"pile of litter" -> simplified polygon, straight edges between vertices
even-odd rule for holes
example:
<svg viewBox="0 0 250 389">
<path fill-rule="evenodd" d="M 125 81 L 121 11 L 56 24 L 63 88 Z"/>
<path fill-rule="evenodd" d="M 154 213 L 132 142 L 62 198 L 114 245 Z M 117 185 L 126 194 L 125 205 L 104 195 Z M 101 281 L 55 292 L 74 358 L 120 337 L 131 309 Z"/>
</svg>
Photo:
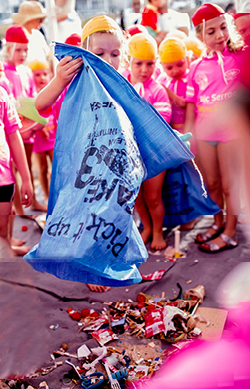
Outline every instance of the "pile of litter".
<svg viewBox="0 0 250 389">
<path fill-rule="evenodd" d="M 76 332 L 86 332 L 90 341 L 95 339 L 96 347 L 91 347 L 88 340 L 77 349 L 75 354 L 68 352 L 68 345 L 64 343 L 55 351 L 51 355 L 51 361 L 46 366 L 42 367 L 29 376 L 26 381 L 8 380 L 0 381 L 0 389 L 34 389 L 27 380 L 46 376 L 61 365 L 68 364 L 70 369 L 60 380 L 63 386 L 70 387 L 80 385 L 85 388 L 89 388 L 94 385 L 107 388 L 118 389 L 127 387 L 134 381 L 149 379 L 160 367 L 163 363 L 173 352 L 177 352 L 180 348 L 188 346 L 196 338 L 201 336 L 202 332 L 198 323 L 207 321 L 195 313 L 198 307 L 203 301 L 205 294 L 205 289 L 203 285 L 198 285 L 194 288 L 187 290 L 181 299 L 181 289 L 178 297 L 173 300 L 167 300 L 163 292 L 161 297 L 153 297 L 140 292 L 136 301 L 118 302 L 104 302 L 102 312 L 97 312 L 92 309 L 84 309 L 78 312 L 70 307 L 66 311 L 69 318 L 76 321 Z M 50 389 L 45 380 L 39 383 L 39 388 Z"/>
</svg>

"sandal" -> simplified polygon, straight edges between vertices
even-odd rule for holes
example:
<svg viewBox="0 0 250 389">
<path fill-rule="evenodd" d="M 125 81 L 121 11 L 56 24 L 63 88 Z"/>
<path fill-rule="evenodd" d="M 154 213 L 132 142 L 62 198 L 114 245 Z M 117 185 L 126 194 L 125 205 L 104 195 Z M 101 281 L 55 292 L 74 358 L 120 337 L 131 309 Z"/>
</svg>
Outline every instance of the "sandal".
<svg viewBox="0 0 250 389">
<path fill-rule="evenodd" d="M 225 250 L 232 249 L 236 247 L 237 247 L 238 243 L 236 240 L 228 236 L 223 233 L 222 233 L 219 235 L 225 244 L 225 245 L 221 247 L 217 244 L 212 242 L 212 241 L 205 243 L 201 244 L 199 247 L 200 250 L 204 252 L 211 253 L 217 253 Z"/>
<path fill-rule="evenodd" d="M 195 242 L 196 243 L 200 244 L 205 243 L 218 237 L 222 232 L 224 228 L 225 227 L 220 227 L 215 224 L 214 224 L 209 228 L 211 228 L 216 231 L 215 232 L 214 234 L 211 234 L 207 232 L 203 233 L 200 233 L 196 235 Z"/>
</svg>

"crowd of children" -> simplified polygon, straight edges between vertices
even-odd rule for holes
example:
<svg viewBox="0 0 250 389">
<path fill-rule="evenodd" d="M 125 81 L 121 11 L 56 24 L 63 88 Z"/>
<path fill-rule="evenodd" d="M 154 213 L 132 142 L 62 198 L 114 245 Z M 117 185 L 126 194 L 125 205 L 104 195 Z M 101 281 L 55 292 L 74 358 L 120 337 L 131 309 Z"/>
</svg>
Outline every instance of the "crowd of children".
<svg viewBox="0 0 250 389">
<path fill-rule="evenodd" d="M 192 15 L 192 21 L 196 31 L 197 38 L 188 37 L 183 33 L 165 33 L 160 42 L 155 38 L 159 32 L 157 28 L 158 10 L 162 5 L 161 0 L 150 0 L 149 5 L 142 16 L 142 23 L 147 29 L 134 28 L 135 34 L 124 34 L 115 21 L 107 16 L 100 16 L 92 19 L 84 26 L 81 39 L 81 46 L 100 57 L 124 75 L 142 97 L 154 106 L 166 121 L 181 134 L 192 132 L 191 150 L 203 175 L 210 196 L 220 207 L 222 211 L 214 216 L 214 223 L 205 233 L 197 235 L 195 240 L 201 250 L 212 253 L 237 246 L 236 229 L 239 199 L 234 190 L 237 164 L 231 163 L 236 152 L 238 135 L 235 131 L 228 131 L 217 119 L 221 103 L 227 101 L 235 96 L 237 91 L 237 76 L 240 72 L 244 48 L 250 42 L 250 14 L 233 14 L 236 38 L 229 36 L 228 21 L 222 8 L 213 4 L 204 4 Z M 1 175 L 0 190 L 1 214 L 5 214 L 0 223 L 0 236 L 8 238 L 10 228 L 7 222 L 12 211 L 12 198 L 18 214 L 24 215 L 23 205 L 46 212 L 46 207 L 36 200 L 32 174 L 32 158 L 33 152 L 38 162 L 40 183 L 47 201 L 49 193 L 50 170 L 48 164 L 48 157 L 52 164 L 57 124 L 60 108 L 69 84 L 82 67 L 82 58 L 65 57 L 59 62 L 54 76 L 49 62 L 40 60 L 27 63 L 29 35 L 23 26 L 15 24 L 8 29 L 5 36 L 4 63 L 0 70 L 1 112 L 1 134 L 0 162 Z M 166 246 L 162 231 L 164 211 L 161 195 L 164 173 L 143 182 L 135 206 L 140 216 L 143 226 L 142 237 L 145 244 L 151 239 L 151 250 L 163 250 Z M 47 124 L 42 124 L 38 121 L 33 124 L 31 135 L 20 138 L 18 130 L 21 126 L 14 104 L 21 97 L 36 98 L 35 106 L 41 115 L 48 118 Z M 80 36 L 74 33 L 65 43 L 80 46 Z M 18 191 L 18 183 L 14 178 L 16 170 L 21 174 L 22 186 Z M 102 291 L 106 288 L 93 286 L 92 290 Z M 226 215 L 222 214 L 225 207 Z"/>
</svg>

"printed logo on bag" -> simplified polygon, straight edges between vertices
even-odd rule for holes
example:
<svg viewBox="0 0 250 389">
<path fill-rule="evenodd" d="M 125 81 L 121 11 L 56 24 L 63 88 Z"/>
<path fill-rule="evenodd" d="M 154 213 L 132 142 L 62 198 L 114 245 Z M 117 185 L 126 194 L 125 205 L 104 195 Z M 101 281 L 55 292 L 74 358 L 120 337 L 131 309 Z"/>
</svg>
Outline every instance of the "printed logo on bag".
<svg viewBox="0 0 250 389">
<path fill-rule="evenodd" d="M 89 104 L 90 121 L 93 121 L 92 132 L 85 134 L 85 149 L 81 150 L 82 156 L 80 166 L 76 166 L 76 177 L 73 181 L 70 177 L 70 185 L 77 190 L 76 196 L 78 200 L 82 201 L 84 213 L 77 222 L 68 215 L 62 215 L 48 222 L 47 234 L 51 237 L 65 237 L 72 245 L 72 249 L 79 242 L 87 236 L 110 251 L 114 257 L 118 256 L 127 244 L 130 238 L 127 234 L 128 227 L 121 217 L 117 218 L 116 214 L 119 210 L 113 210 L 116 204 L 124 211 L 127 216 L 132 217 L 134 202 L 139 191 L 140 185 L 145 173 L 143 162 L 133 135 L 133 127 L 121 107 L 113 101 L 95 102 Z M 100 215 L 99 207 L 103 208 Z M 113 117 L 111 111 L 116 112 Z"/>
<path fill-rule="evenodd" d="M 85 196 L 83 201 L 86 203 L 103 200 L 108 201 L 115 192 L 117 192 L 117 196 L 116 200 L 118 205 L 124 208 L 127 213 L 132 214 L 133 204 L 127 204 L 138 192 L 141 179 L 144 175 L 144 169 L 142 160 L 133 138 L 122 136 L 121 131 L 116 128 L 99 129 L 99 119 L 96 113 L 95 118 L 94 131 L 87 136 L 90 140 L 90 145 L 85 152 L 80 168 L 77 172 L 77 176 L 75 182 L 75 188 L 80 189 L 85 189 Z M 99 137 L 109 136 L 108 145 L 100 144 Z M 100 102 L 100 106 L 104 106 Z M 119 106 L 115 109 L 119 110 Z M 107 168 L 109 172 L 107 175 Z"/>
</svg>

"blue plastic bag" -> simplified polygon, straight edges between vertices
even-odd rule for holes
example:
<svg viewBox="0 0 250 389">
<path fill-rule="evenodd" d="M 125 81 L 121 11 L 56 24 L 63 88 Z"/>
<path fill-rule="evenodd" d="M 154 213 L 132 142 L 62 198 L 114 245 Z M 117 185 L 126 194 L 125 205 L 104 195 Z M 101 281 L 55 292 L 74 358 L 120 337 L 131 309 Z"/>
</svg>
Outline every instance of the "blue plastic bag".
<svg viewBox="0 0 250 389">
<path fill-rule="evenodd" d="M 132 284 L 140 281 L 141 277 L 138 268 L 147 258 L 148 254 L 133 219 L 133 208 L 142 180 L 151 177 L 168 168 L 174 167 L 193 158 L 192 154 L 153 107 L 140 98 L 133 88 L 115 69 L 98 57 L 82 49 L 63 44 L 56 44 L 55 51 L 58 60 L 69 54 L 73 57 L 82 56 L 84 63 L 83 68 L 74 79 L 67 92 L 60 112 L 53 160 L 52 173 L 47 220 L 40 242 L 24 257 L 36 270 L 50 272 L 60 278 L 97 284 L 115 286 Z"/>
<path fill-rule="evenodd" d="M 166 227 L 171 228 L 187 223 L 202 215 L 214 215 L 221 211 L 220 207 L 214 202 L 212 200 L 206 190 L 200 173 L 197 167 L 191 161 L 185 163 L 174 169 L 167 170 L 164 180 L 162 192 L 162 198 L 165 209 L 165 213 L 163 225 Z"/>
</svg>

